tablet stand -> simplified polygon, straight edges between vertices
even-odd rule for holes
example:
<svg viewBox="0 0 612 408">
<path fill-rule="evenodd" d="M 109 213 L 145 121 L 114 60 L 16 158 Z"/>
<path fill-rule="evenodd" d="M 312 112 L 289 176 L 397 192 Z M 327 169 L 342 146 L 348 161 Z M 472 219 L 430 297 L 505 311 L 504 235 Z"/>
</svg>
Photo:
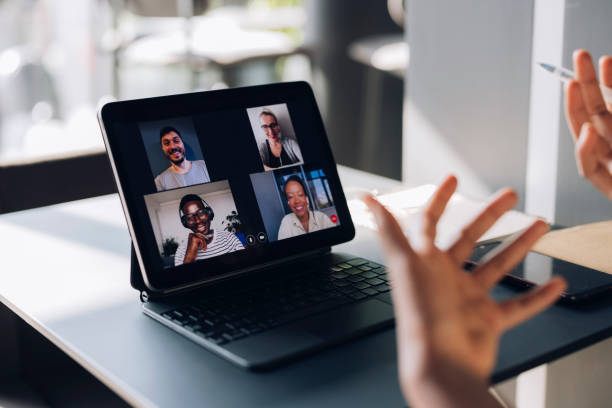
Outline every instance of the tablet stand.
<svg viewBox="0 0 612 408">
<path fill-rule="evenodd" d="M 130 279 L 130 283 L 132 287 L 140 292 L 140 299 L 144 302 L 148 300 L 148 293 L 146 289 L 146 286 L 143 280 L 141 272 L 135 252 L 133 244 L 131 244 L 131 254 Z"/>
</svg>

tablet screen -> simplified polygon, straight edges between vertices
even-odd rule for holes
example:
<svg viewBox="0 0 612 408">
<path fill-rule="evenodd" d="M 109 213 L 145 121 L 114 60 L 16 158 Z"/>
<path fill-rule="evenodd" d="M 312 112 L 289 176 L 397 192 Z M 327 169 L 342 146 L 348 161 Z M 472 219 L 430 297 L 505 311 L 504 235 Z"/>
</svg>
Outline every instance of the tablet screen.
<svg viewBox="0 0 612 408">
<path fill-rule="evenodd" d="M 113 103 L 105 106 L 100 114 L 119 187 L 148 284 L 151 288 L 164 289 L 198 283 L 276 260 L 298 255 L 351 239 L 354 232 L 322 122 L 310 88 L 303 82 L 181 95 Z"/>
</svg>

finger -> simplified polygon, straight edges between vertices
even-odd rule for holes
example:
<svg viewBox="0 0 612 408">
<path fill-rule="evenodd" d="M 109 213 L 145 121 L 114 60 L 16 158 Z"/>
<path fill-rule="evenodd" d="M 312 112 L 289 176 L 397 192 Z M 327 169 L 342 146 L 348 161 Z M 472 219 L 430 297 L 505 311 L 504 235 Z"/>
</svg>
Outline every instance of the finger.
<svg viewBox="0 0 612 408">
<path fill-rule="evenodd" d="M 599 60 L 600 84 L 605 87 L 612 89 L 612 57 L 608 56 L 602 56 Z M 608 111 L 612 112 L 612 102 L 604 93 L 604 98 Z"/>
<path fill-rule="evenodd" d="M 610 142 L 612 142 L 612 115 L 607 109 L 601 91 L 593 63 L 588 52 L 584 50 L 579 50 L 574 53 L 574 64 L 576 72 L 576 78 L 579 82 L 586 109 L 591 121 L 600 135 Z"/>
<path fill-rule="evenodd" d="M 576 78 L 580 82 L 582 93 L 587 111 L 590 116 L 597 115 L 603 112 L 608 113 L 599 87 L 599 83 L 590 54 L 585 50 L 576 50 L 573 56 Z"/>
<path fill-rule="evenodd" d="M 462 230 L 461 235 L 448 251 L 457 264 L 462 264 L 464 260 L 468 258 L 472 251 L 476 242 L 504 213 L 513 208 L 518 200 L 518 196 L 516 192 L 508 188 L 502 190 L 493 197 L 491 201 L 482 212 Z"/>
<path fill-rule="evenodd" d="M 579 172 L 582 176 L 588 180 L 603 194 L 607 197 L 612 200 L 612 177 L 610 165 L 612 161 L 612 157 L 610 157 L 610 147 L 604 139 L 600 138 L 593 126 L 586 122 L 582 128 L 579 139 L 576 144 L 575 149 L 576 160 Z"/>
<path fill-rule="evenodd" d="M 528 228 L 515 238 L 505 242 L 492 253 L 490 259 L 483 259 L 483 264 L 476 268 L 472 274 L 474 278 L 480 282 L 484 287 L 489 288 L 493 287 L 504 275 L 518 264 L 522 260 L 533 245 L 538 239 L 548 231 L 548 226 L 543 220 L 537 220 Z"/>
<path fill-rule="evenodd" d="M 381 245 L 387 259 L 406 256 L 406 254 L 412 254 L 413 252 L 400 226 L 394 216 L 381 204 L 372 195 L 367 195 L 361 198 L 372 213 L 378 228 L 378 233 L 381 239 Z"/>
<path fill-rule="evenodd" d="M 505 301 L 499 304 L 501 315 L 501 326 L 504 331 L 525 321 L 539 313 L 554 303 L 560 296 L 567 286 L 566 282 L 561 277 L 555 277 L 545 284 L 525 294 Z"/>
<path fill-rule="evenodd" d="M 413 228 L 417 231 L 417 236 L 410 236 L 417 241 L 424 239 L 424 243 L 433 244 L 436 234 L 436 226 L 457 186 L 457 180 L 455 176 L 449 175 L 440 185 L 423 209 L 420 215 L 416 220 L 416 229 L 414 225 Z"/>
<path fill-rule="evenodd" d="M 566 119 L 575 141 L 578 139 L 582 125 L 589 120 L 589 117 L 583 100 L 579 82 L 575 80 L 571 80 L 566 87 L 565 98 Z"/>
</svg>

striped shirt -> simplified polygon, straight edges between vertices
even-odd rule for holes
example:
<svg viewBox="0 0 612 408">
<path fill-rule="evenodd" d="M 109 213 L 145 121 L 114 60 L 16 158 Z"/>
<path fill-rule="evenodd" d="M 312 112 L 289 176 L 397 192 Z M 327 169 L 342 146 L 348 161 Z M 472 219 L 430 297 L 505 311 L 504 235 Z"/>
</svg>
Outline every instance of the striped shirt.
<svg viewBox="0 0 612 408">
<path fill-rule="evenodd" d="M 219 231 L 214 231 L 213 239 L 207 246 L 206 250 L 198 250 L 196 260 L 201 260 L 244 249 L 242 244 L 234 234 L 223 230 Z M 180 244 L 175 254 L 175 266 L 182 265 L 184 260 L 188 242 L 188 238 L 185 238 Z"/>
</svg>

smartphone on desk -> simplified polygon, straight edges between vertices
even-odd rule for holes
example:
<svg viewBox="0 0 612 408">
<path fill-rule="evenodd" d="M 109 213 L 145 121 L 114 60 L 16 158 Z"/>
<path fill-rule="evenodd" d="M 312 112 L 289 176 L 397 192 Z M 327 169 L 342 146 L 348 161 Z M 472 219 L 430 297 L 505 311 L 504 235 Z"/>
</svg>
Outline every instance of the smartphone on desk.
<svg viewBox="0 0 612 408">
<path fill-rule="evenodd" d="M 554 276 L 562 276 L 569 285 L 561 296 L 563 301 L 572 302 L 583 302 L 612 292 L 612 275 L 556 258 L 530 251 L 522 262 L 509 272 L 503 279 L 502 283 L 522 288 L 528 288 L 545 283 Z M 498 246 L 500 242 L 481 244 L 476 247 L 470 259 L 466 264 L 466 270 L 475 269 L 485 255 Z"/>
</svg>

